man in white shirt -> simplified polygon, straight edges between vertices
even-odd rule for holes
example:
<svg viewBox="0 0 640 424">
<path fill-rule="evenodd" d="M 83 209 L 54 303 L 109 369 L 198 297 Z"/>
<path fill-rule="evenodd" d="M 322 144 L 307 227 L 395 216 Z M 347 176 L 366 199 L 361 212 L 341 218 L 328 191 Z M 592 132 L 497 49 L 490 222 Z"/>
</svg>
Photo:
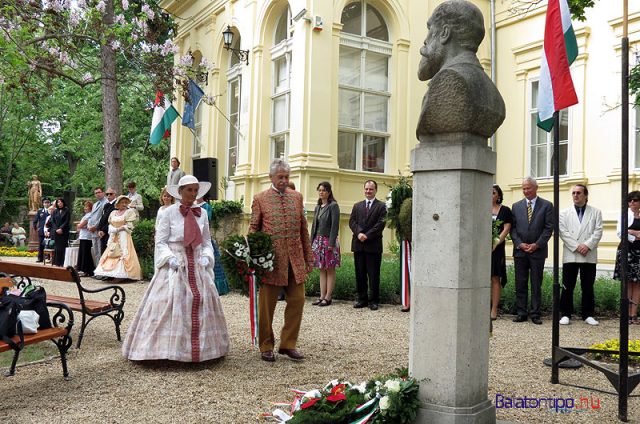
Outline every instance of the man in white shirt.
<svg viewBox="0 0 640 424">
<path fill-rule="evenodd" d="M 559 235 L 563 242 L 563 288 L 560 299 L 561 325 L 569 325 L 573 309 L 573 295 L 579 271 L 582 294 L 582 318 L 588 325 L 598 325 L 598 321 L 593 318 L 595 309 L 594 284 L 596 274 L 597 254 L 597 247 L 603 233 L 602 211 L 587 204 L 588 200 L 588 190 L 585 185 L 577 184 L 571 190 L 573 205 L 561 211 L 559 217 Z"/>
</svg>

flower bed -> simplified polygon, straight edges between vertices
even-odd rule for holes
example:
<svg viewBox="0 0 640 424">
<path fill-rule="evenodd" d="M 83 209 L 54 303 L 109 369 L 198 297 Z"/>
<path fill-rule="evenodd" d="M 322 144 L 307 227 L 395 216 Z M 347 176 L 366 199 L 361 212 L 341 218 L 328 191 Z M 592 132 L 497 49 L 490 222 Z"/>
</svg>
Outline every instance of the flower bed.
<svg viewBox="0 0 640 424">
<path fill-rule="evenodd" d="M 19 257 L 35 257 L 37 256 L 37 252 L 30 252 L 26 250 L 21 250 L 17 249 L 14 247 L 0 247 L 0 256 Z"/>
</svg>

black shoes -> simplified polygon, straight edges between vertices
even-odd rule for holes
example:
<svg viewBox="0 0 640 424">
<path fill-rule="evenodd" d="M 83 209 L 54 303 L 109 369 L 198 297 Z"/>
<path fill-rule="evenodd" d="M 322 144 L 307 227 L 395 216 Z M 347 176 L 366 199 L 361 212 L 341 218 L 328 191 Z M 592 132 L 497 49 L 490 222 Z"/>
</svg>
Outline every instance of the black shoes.
<svg viewBox="0 0 640 424">
<path fill-rule="evenodd" d="M 369 305 L 369 309 L 373 311 L 378 310 L 378 304 L 376 303 L 372 303 Z"/>
<path fill-rule="evenodd" d="M 517 317 L 512 320 L 513 322 L 518 323 L 527 321 L 527 317 L 526 316 L 522 316 L 518 315 Z"/>
<path fill-rule="evenodd" d="M 358 301 L 352 306 L 355 308 L 364 308 L 368 306 L 368 302 L 364 301 Z"/>
<path fill-rule="evenodd" d="M 531 319 L 533 324 L 538 325 L 542 325 L 542 320 L 538 317 L 534 317 Z"/>
</svg>

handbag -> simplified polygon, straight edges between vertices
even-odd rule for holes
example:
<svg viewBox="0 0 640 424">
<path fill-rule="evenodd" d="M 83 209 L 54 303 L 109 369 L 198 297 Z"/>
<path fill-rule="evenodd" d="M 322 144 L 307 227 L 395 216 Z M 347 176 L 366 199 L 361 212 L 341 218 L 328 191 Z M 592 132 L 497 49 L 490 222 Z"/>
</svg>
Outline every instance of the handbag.
<svg viewBox="0 0 640 424">
<path fill-rule="evenodd" d="M 39 316 L 38 322 L 39 324 L 38 328 L 42 329 L 51 328 L 52 326 L 48 309 L 46 305 L 46 292 L 44 288 L 38 286 L 38 287 L 24 296 L 20 296 L 9 294 L 2 298 L 3 301 L 11 302 L 15 304 L 18 310 L 16 313 L 16 320 L 18 312 L 30 310 L 35 311 Z"/>
<path fill-rule="evenodd" d="M 19 306 L 15 301 L 11 295 L 7 295 L 0 298 L 0 340 L 8 344 L 12 349 L 17 350 L 23 345 L 23 331 L 21 322 L 18 321 Z M 15 343 L 11 338 L 17 334 L 19 337 L 21 343 Z"/>
<path fill-rule="evenodd" d="M 55 240 L 47 238 L 45 238 L 43 242 L 43 245 L 45 249 L 53 249 L 55 246 Z"/>
<path fill-rule="evenodd" d="M 39 326 L 39 314 L 33 310 L 21 310 L 18 315 L 17 320 L 21 323 L 24 334 L 35 334 Z"/>
<path fill-rule="evenodd" d="M 117 258 L 121 256 L 122 252 L 120 246 L 117 242 L 111 242 L 107 247 L 107 257 L 113 258 Z"/>
</svg>

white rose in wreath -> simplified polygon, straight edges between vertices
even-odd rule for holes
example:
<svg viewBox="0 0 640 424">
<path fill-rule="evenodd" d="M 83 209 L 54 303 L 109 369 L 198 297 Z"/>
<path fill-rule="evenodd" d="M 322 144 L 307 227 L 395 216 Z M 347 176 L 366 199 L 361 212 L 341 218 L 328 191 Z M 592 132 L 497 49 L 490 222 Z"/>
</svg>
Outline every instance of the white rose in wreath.
<svg viewBox="0 0 640 424">
<path fill-rule="evenodd" d="M 388 396 L 384 396 L 380 399 L 379 406 L 381 410 L 385 410 L 389 409 L 391 401 L 390 400 Z"/>
<path fill-rule="evenodd" d="M 385 387 L 387 388 L 388 392 L 392 393 L 399 392 L 400 390 L 400 382 L 397 380 L 389 380 L 385 382 Z"/>
</svg>

